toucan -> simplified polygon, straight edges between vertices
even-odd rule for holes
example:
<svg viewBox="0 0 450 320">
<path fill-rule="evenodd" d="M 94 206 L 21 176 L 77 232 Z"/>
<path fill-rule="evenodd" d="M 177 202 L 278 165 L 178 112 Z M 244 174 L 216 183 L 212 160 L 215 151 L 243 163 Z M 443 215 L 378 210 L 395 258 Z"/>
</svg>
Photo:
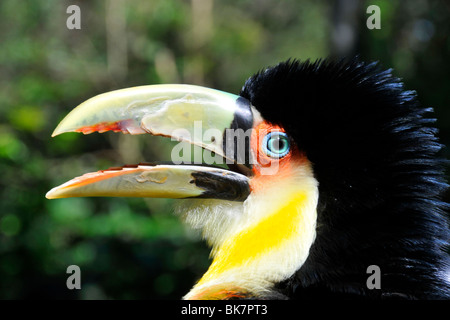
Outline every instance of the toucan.
<svg viewBox="0 0 450 320">
<path fill-rule="evenodd" d="M 127 165 L 82 175 L 50 190 L 46 195 L 48 199 L 91 196 L 160 197 L 183 199 L 177 210 L 188 225 L 198 229 L 211 248 L 211 265 L 183 299 L 225 299 L 450 299 L 449 204 L 442 199 L 448 187 L 445 178 L 445 161 L 440 154 L 442 146 L 438 139 L 432 108 L 422 106 L 415 91 L 405 89 L 403 82 L 378 62 L 364 62 L 358 57 L 338 60 L 329 58 L 303 61 L 291 59 L 261 70 L 247 80 L 238 95 L 198 86 L 184 84 L 139 86 L 104 93 L 87 100 L 71 111 L 56 127 L 53 136 L 68 132 L 92 133 L 109 131 L 162 136 L 201 147 L 213 161 L 198 164 L 174 159 L 170 162 Z"/>
</svg>

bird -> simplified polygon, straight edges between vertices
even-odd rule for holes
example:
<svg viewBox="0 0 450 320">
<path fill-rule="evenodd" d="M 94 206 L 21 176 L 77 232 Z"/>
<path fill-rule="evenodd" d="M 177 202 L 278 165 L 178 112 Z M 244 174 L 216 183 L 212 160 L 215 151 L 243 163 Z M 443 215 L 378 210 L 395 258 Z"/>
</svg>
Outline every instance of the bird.
<svg viewBox="0 0 450 320">
<path fill-rule="evenodd" d="M 200 146 L 219 163 L 183 163 L 178 158 L 168 163 L 143 163 L 112 168 L 82 175 L 50 190 L 45 196 L 50 199 L 91 196 L 160 197 L 179 199 L 180 204 L 176 209 L 183 221 L 200 232 L 211 249 L 211 265 L 182 299 L 193 300 L 368 299 L 450 299 L 450 253 L 449 204 L 442 198 L 448 187 L 445 176 L 446 161 L 442 155 L 432 107 L 423 107 L 415 90 L 407 90 L 400 78 L 377 62 L 366 62 L 357 57 L 339 59 L 328 58 L 313 60 L 290 59 L 260 70 L 246 80 L 238 95 L 200 86 L 184 84 L 147 85 L 117 90 L 98 95 L 84 102 L 70 112 L 55 129 L 53 136 L 68 132 L 88 133 L 111 131 L 132 134 L 150 134 Z M 377 286 L 370 285 L 371 275 L 377 275 Z"/>
</svg>

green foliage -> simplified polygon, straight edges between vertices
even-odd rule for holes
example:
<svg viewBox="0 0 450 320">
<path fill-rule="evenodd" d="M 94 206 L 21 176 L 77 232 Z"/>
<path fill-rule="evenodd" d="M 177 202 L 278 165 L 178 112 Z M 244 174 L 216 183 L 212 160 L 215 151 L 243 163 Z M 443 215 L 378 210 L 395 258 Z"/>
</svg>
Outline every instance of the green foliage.
<svg viewBox="0 0 450 320">
<path fill-rule="evenodd" d="M 0 193 L 0 298 L 60 298 L 87 299 L 180 298 L 207 268 L 209 251 L 197 235 L 183 227 L 172 213 L 170 200 L 80 198 L 49 201 L 44 196 L 49 189 L 77 175 L 135 161 L 169 160 L 171 145 L 162 138 L 145 136 L 127 137 L 111 133 L 89 135 L 67 134 L 51 139 L 52 131 L 67 112 L 87 98 L 109 90 L 138 85 L 175 82 L 197 84 L 237 93 L 248 76 L 264 67 L 289 58 L 314 59 L 327 56 L 333 50 L 330 40 L 334 28 L 332 16 L 334 8 L 324 1 L 251 1 L 247 0 L 215 1 L 142 0 L 129 2 L 116 0 L 102 1 L 25 1 L 1 0 L 0 6 Z M 417 89 L 424 104 L 435 106 L 444 143 L 450 146 L 449 48 L 449 11 L 444 2 L 414 0 L 405 7 L 394 1 L 371 1 L 382 9 L 382 29 L 372 31 L 365 28 L 365 6 L 359 11 L 358 44 L 356 50 L 364 59 L 379 60 L 386 66 L 392 66 L 410 88 Z M 82 272 L 82 290 L 72 292 L 66 288 L 66 267 L 72 264 L 80 265 Z M 82 30 L 68 30 L 66 8 L 72 4 L 79 4 L 82 15 Z"/>
</svg>

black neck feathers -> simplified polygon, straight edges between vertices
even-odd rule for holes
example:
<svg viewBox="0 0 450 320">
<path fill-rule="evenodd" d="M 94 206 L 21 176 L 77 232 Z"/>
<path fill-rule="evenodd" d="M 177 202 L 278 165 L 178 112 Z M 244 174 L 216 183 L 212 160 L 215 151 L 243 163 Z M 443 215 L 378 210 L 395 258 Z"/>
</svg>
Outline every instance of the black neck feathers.
<svg viewBox="0 0 450 320">
<path fill-rule="evenodd" d="M 307 261 L 293 277 L 278 287 L 289 296 L 351 295 L 381 298 L 449 298 L 450 290 L 447 281 L 450 277 L 448 261 L 449 235 L 448 204 L 441 200 L 441 195 L 447 187 L 444 176 L 443 160 L 438 157 L 441 146 L 436 136 L 437 130 L 433 124 L 432 109 L 421 106 L 414 91 L 406 90 L 400 80 L 392 75 L 392 71 L 383 69 L 376 63 L 365 63 L 355 59 L 348 61 L 324 61 L 310 62 L 288 61 L 262 71 L 248 79 L 241 92 L 261 113 L 266 120 L 282 126 L 312 163 L 315 176 L 319 183 L 319 196 L 317 237 Z M 381 271 L 381 289 L 367 289 L 367 267 L 371 265 L 378 265 Z"/>
</svg>

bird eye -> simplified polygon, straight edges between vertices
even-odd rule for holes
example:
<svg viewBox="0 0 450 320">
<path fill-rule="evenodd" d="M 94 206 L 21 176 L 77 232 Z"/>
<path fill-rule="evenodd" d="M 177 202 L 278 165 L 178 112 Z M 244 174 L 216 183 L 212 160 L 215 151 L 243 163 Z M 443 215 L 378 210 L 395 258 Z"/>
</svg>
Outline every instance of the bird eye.
<svg viewBox="0 0 450 320">
<path fill-rule="evenodd" d="M 265 154 L 273 158 L 281 158 L 287 155 L 290 150 L 290 146 L 289 139 L 286 133 L 279 131 L 275 131 L 269 133 L 264 137 L 262 145 L 262 149 Z"/>
</svg>

